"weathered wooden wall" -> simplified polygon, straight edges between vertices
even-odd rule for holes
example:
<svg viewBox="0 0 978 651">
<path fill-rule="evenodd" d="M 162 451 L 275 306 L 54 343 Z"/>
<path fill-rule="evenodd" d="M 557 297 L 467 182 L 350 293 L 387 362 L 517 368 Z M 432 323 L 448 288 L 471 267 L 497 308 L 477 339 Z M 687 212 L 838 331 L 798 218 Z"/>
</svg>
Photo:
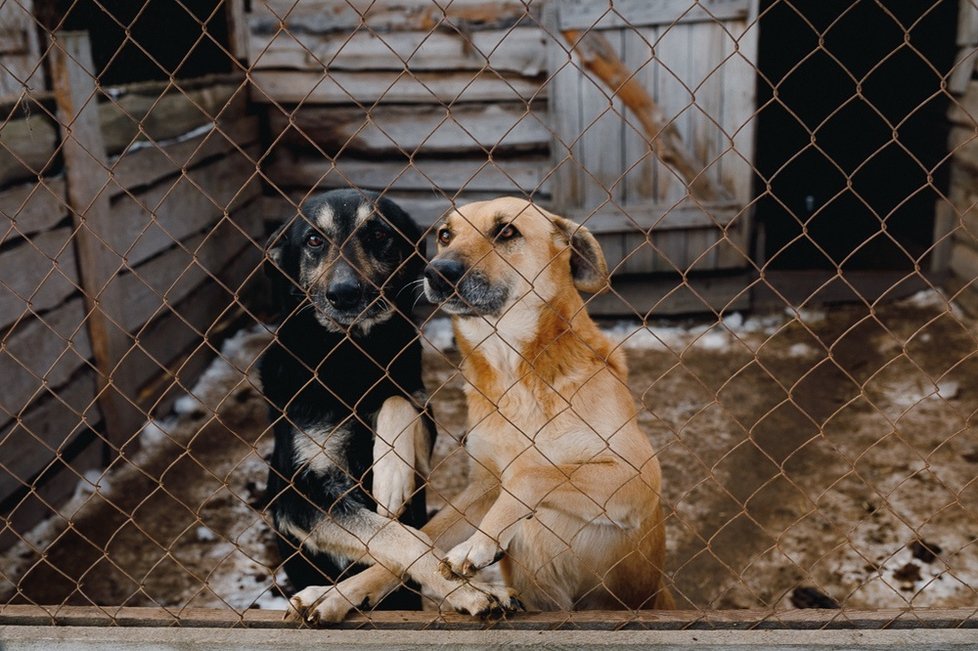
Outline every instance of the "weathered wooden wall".
<svg viewBox="0 0 978 651">
<path fill-rule="evenodd" d="M 19 0 L 0 3 L 0 102 L 13 100 L 22 95 L 26 90 L 43 91 L 46 85 L 46 76 L 42 61 L 41 46 L 37 32 L 37 26 L 33 14 L 33 0 Z"/>
<path fill-rule="evenodd" d="M 285 213 L 314 190 L 352 185 L 385 192 L 428 226 L 455 203 L 508 194 L 527 197 L 584 221 L 596 231 L 621 288 L 637 274 L 674 274 L 662 288 L 637 301 L 644 309 L 606 296 L 592 305 L 598 311 L 623 314 L 655 307 L 661 312 L 689 312 L 727 305 L 732 294 L 702 286 L 698 294 L 712 297 L 705 303 L 692 292 L 674 291 L 680 272 L 745 268 L 750 234 L 750 159 L 753 149 L 753 57 L 756 50 L 756 30 L 747 30 L 755 4 L 747 0 L 714 0 L 709 6 L 718 18 L 657 3 L 658 20 L 667 23 L 679 15 L 677 26 L 647 29 L 622 25 L 623 17 L 651 18 L 643 2 L 626 2 L 618 13 L 597 10 L 602 3 L 570 2 L 555 2 L 501 3 L 460 0 L 442 8 L 420 0 L 372 2 L 257 0 L 248 16 L 248 46 L 253 100 L 264 104 L 273 145 L 263 165 Z M 615 47 L 691 143 L 708 174 L 731 194 L 721 202 L 682 202 L 686 189 L 650 151 L 649 138 L 636 130 L 634 115 L 582 71 L 583 64 L 561 35 L 561 30 L 593 27 L 613 35 Z M 720 282 L 739 292 L 742 280 Z"/>
<path fill-rule="evenodd" d="M 204 336 L 240 312 L 235 296 L 260 262 L 264 225 L 260 198 L 262 187 L 255 162 L 259 154 L 259 123 L 249 112 L 242 78 L 228 76 L 100 89 L 90 101 L 76 103 L 77 119 L 66 122 L 64 92 L 61 74 L 53 80 L 54 92 L 35 94 L 4 105 L 0 125 L 0 373 L 0 510 L 8 525 L 0 534 L 0 548 L 11 544 L 19 532 L 52 513 L 75 489 L 81 472 L 136 450 L 135 436 L 147 417 L 166 412 L 175 397 L 190 387 L 215 352 Z M 106 164 L 79 171 L 65 169 L 75 143 L 93 141 L 82 136 L 83 116 L 89 116 L 105 151 L 87 153 Z M 110 316 L 109 335 L 93 326 L 103 316 L 90 298 L 95 266 L 107 274 L 98 291 Z M 103 179 L 90 206 L 72 206 L 72 186 L 78 196 L 78 179 Z M 108 369 L 96 353 L 97 336 L 117 337 L 121 353 Z M 108 378 L 123 403 L 114 423 L 105 422 Z M 84 237 L 98 245 L 80 255 Z M 104 205 L 105 215 L 96 215 L 96 204 Z"/>
<path fill-rule="evenodd" d="M 957 43 L 959 53 L 946 85 L 953 98 L 947 115 L 952 124 L 949 138 L 950 162 L 950 182 L 948 196 L 937 201 L 935 213 L 935 241 L 931 263 L 932 271 L 950 270 L 949 289 L 958 302 L 971 312 L 978 314 L 978 69 L 978 10 L 972 2 L 962 1 L 959 6 L 959 17 Z"/>
<path fill-rule="evenodd" d="M 298 201 L 314 190 L 354 185 L 388 193 L 424 225 L 429 225 L 457 200 L 464 201 L 506 194 L 545 200 L 549 197 L 549 131 L 546 110 L 546 47 L 534 10 L 516 2 L 491 3 L 466 0 L 451 3 L 446 13 L 430 2 L 403 0 L 381 3 L 316 0 L 297 4 L 286 0 L 260 0 L 251 4 L 248 48 L 253 100 L 264 104 L 273 144 L 264 168 L 280 196 Z M 282 211 L 290 210 L 288 201 L 282 200 Z"/>
</svg>

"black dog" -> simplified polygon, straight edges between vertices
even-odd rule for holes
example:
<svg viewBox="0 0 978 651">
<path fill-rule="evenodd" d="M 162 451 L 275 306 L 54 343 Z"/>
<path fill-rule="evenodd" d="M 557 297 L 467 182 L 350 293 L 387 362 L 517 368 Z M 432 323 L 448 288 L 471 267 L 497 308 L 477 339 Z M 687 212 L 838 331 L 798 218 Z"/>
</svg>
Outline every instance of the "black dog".
<svg viewBox="0 0 978 651">
<path fill-rule="evenodd" d="M 270 402 L 276 440 L 268 483 L 269 503 L 287 575 L 296 591 L 315 585 L 328 585 L 365 567 L 355 561 L 366 558 L 368 539 L 382 516 L 396 518 L 417 529 L 426 521 L 424 488 L 435 431 L 426 409 L 418 328 L 410 317 L 424 263 L 424 238 L 412 218 L 392 201 L 358 190 L 335 190 L 307 200 L 296 217 L 278 229 L 268 244 L 266 266 L 284 316 L 274 343 L 262 357 L 260 367 L 263 390 Z M 420 609 L 420 596 L 404 588 L 384 600 L 384 608 Z"/>
</svg>

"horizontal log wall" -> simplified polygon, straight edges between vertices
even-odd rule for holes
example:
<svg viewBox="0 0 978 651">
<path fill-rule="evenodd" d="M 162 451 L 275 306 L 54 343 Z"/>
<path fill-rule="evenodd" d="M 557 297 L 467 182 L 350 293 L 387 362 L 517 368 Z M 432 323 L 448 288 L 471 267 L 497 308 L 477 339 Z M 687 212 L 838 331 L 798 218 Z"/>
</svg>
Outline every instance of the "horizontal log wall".
<svg viewBox="0 0 978 651">
<path fill-rule="evenodd" d="M 948 90 L 953 94 L 948 116 L 952 125 L 949 141 L 951 156 L 950 186 L 947 198 L 938 200 L 935 213 L 935 242 L 931 259 L 932 271 L 950 271 L 949 289 L 958 302 L 970 312 L 978 315 L 978 203 L 978 74 L 975 67 L 978 62 L 978 10 L 971 2 L 962 2 L 959 7 L 958 56 L 948 80 Z"/>
<path fill-rule="evenodd" d="M 546 102 L 547 38 L 532 8 L 529 16 L 523 2 L 454 1 L 444 11 L 433 3 L 412 0 L 378 3 L 315 0 L 298 4 L 279 0 L 257 0 L 248 16 L 248 46 L 252 99 L 264 105 L 273 145 L 263 167 L 280 201 L 275 209 L 284 216 L 294 210 L 290 204 L 320 190 L 353 186 L 385 192 L 427 227 L 454 204 L 501 195 L 521 196 L 545 202 L 549 197 L 550 138 Z"/>
<path fill-rule="evenodd" d="M 97 110 L 110 174 L 108 187 L 110 227 L 97 234 L 109 248 L 118 272 L 105 290 L 123 296 L 120 324 L 132 345 L 112 375 L 130 380 L 131 417 L 123 435 L 107 437 L 97 398 L 99 373 L 88 328 L 91 316 L 84 300 L 73 222 L 67 199 L 57 115 L 52 102 L 22 100 L 5 108 L 0 126 L 0 355 L 0 375 L 6 383 L 0 398 L 0 508 L 9 525 L 0 532 L 0 549 L 16 541 L 17 534 L 53 512 L 75 489 L 81 472 L 108 462 L 124 447 L 127 455 L 135 451 L 138 429 L 147 417 L 165 413 L 176 396 L 189 388 L 214 353 L 213 343 L 205 345 L 205 335 L 241 310 L 235 301 L 242 285 L 260 263 L 263 226 L 260 177 L 257 172 L 259 121 L 248 113 L 246 88 L 240 79 L 222 76 L 173 83 L 148 83 L 101 90 Z"/>
</svg>

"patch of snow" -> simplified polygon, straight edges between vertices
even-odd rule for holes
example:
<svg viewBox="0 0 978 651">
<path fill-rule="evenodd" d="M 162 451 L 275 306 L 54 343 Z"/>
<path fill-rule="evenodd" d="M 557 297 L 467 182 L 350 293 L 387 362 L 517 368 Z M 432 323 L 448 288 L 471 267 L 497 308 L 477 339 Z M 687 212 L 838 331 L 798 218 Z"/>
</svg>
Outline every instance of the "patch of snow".
<svg viewBox="0 0 978 651">
<path fill-rule="evenodd" d="M 173 411 L 177 414 L 183 416 L 188 416 L 193 414 L 196 412 L 201 412 L 205 410 L 203 403 L 195 397 L 188 394 L 184 394 L 175 401 L 173 407 Z"/>
<path fill-rule="evenodd" d="M 799 358 L 805 358 L 817 355 L 817 351 L 811 346 L 802 342 L 791 344 L 787 351 L 788 357 Z"/>
<path fill-rule="evenodd" d="M 957 397 L 960 387 L 960 383 L 953 380 L 945 380 L 938 383 L 937 388 L 937 395 L 945 400 L 951 400 Z"/>
<path fill-rule="evenodd" d="M 195 533 L 196 540 L 203 542 L 212 542 L 217 540 L 217 535 L 212 530 L 205 526 L 201 525 L 196 528 Z"/>
<path fill-rule="evenodd" d="M 172 138 L 160 140 L 137 140 L 131 143 L 123 152 L 119 154 L 118 158 L 139 150 L 152 147 L 157 148 L 161 148 L 193 139 L 212 131 L 214 128 L 214 123 L 206 123 L 178 136 Z"/>
<path fill-rule="evenodd" d="M 714 351 L 719 351 L 726 350 L 730 345 L 730 337 L 728 333 L 718 330 L 712 330 L 707 332 L 697 339 L 694 343 L 697 347 L 707 350 Z"/>
</svg>

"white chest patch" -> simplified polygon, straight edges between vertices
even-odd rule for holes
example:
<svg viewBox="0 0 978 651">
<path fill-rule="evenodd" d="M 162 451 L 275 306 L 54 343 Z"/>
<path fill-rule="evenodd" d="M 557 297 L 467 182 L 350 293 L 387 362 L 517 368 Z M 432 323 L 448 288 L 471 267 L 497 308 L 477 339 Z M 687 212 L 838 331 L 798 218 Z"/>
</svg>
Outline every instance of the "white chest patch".
<svg viewBox="0 0 978 651">
<path fill-rule="evenodd" d="M 318 427 L 294 428 L 294 456 L 296 464 L 300 466 L 306 466 L 313 470 L 320 471 L 325 471 L 333 467 L 346 468 L 346 460 L 344 451 L 351 432 L 345 424 L 340 424 L 332 427 L 316 428 Z"/>
</svg>

